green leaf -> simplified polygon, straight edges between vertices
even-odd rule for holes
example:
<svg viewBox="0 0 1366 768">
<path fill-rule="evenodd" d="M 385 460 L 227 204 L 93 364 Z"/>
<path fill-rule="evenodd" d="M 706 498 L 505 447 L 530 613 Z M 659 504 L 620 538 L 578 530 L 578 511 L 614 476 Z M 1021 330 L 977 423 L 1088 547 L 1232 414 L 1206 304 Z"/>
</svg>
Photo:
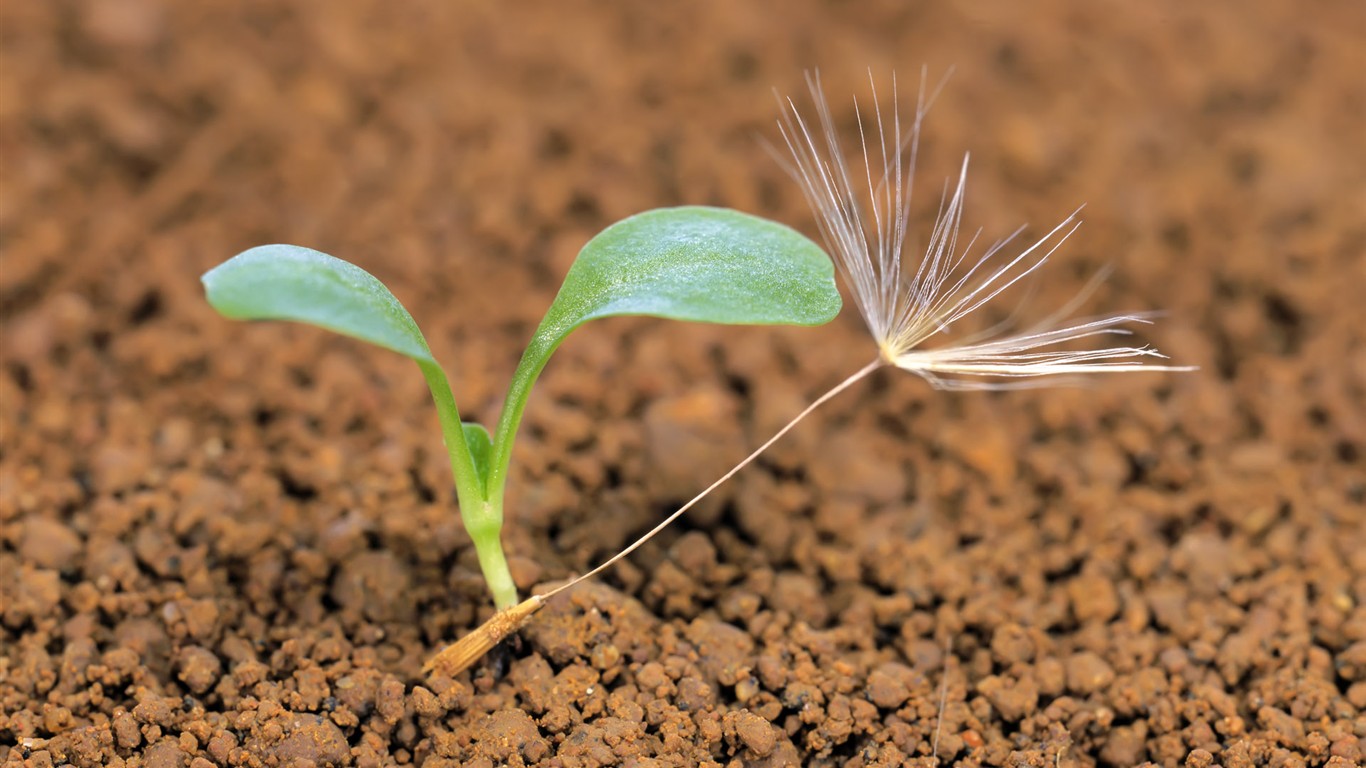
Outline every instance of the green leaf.
<svg viewBox="0 0 1366 768">
<path fill-rule="evenodd" d="M 571 267 L 556 298 L 535 333 L 516 370 L 495 434 L 493 462 L 486 483 L 486 496 L 500 506 L 514 437 L 531 387 L 555 349 L 571 331 L 589 320 L 622 315 L 642 315 L 709 323 L 819 325 L 832 319 L 842 307 L 831 260 L 815 243 L 786 226 L 732 210 L 703 207 L 681 207 L 644 212 L 610 226 L 586 244 Z"/>
<path fill-rule="evenodd" d="M 500 539 L 502 506 L 487 504 L 484 492 L 492 447 L 488 431 L 478 424 L 460 422 L 460 413 L 444 372 L 433 356 L 411 315 L 379 280 L 358 267 L 318 251 L 290 245 L 267 245 L 244 251 L 201 277 L 209 303 L 227 318 L 249 320 L 288 320 L 314 325 L 375 344 L 414 359 L 426 380 L 435 404 L 456 487 L 461 515 L 499 609 L 517 604 L 516 589 L 507 566 Z"/>
<path fill-rule="evenodd" d="M 490 434 L 486 428 L 477 422 L 462 422 L 462 428 L 464 437 L 477 475 L 482 486 L 486 480 L 489 463 L 489 458 L 492 451 L 492 442 Z"/>
<path fill-rule="evenodd" d="M 265 245 L 245 251 L 202 275 L 208 302 L 225 317 L 244 320 L 288 320 L 306 323 L 364 340 L 422 362 L 435 363 L 423 336 L 409 313 L 380 281 L 353 264 L 311 249 L 289 245 Z"/>
<path fill-rule="evenodd" d="M 731 210 L 699 206 L 652 210 L 618 222 L 596 236 L 580 251 L 551 307 L 537 331 L 534 344 L 554 347 L 571 331 L 588 320 L 618 315 L 643 315 L 710 323 L 819 325 L 832 319 L 842 306 L 831 261 L 817 245 L 787 226 Z"/>
</svg>

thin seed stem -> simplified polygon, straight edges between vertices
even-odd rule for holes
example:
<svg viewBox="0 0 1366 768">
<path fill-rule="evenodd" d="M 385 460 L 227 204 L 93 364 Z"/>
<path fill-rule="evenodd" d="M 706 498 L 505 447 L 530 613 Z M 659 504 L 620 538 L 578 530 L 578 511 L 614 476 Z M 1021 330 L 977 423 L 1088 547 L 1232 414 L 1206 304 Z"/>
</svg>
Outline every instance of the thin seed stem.
<svg viewBox="0 0 1366 768">
<path fill-rule="evenodd" d="M 938 756 L 939 746 L 947 700 L 947 695 L 950 669 L 949 668 L 951 648 L 951 636 L 946 636 L 943 651 L 942 676 L 939 705 L 932 745 L 932 759 L 937 767 L 940 763 Z"/>
<path fill-rule="evenodd" d="M 631 544 L 595 568 L 558 587 L 539 596 L 544 601 L 604 571 L 634 551 L 667 527 L 678 518 L 753 461 L 820 406 L 874 371 L 887 363 L 880 357 L 841 382 L 815 400 L 759 447 L 701 492 Z"/>
</svg>

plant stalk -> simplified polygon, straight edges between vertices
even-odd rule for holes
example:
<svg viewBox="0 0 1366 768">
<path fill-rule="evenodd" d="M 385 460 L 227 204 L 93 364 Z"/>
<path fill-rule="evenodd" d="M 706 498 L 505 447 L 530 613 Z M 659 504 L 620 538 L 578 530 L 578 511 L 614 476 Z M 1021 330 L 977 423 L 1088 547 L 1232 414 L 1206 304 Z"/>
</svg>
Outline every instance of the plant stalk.
<svg viewBox="0 0 1366 768">
<path fill-rule="evenodd" d="M 515 438 L 533 386 L 549 357 L 541 340 L 540 329 L 528 345 L 512 377 L 498 422 L 492 436 L 492 448 L 484 492 L 485 497 L 501 511 L 503 504 L 508 470 Z"/>
<path fill-rule="evenodd" d="M 518 603 L 516 589 L 501 545 L 502 506 L 488 499 L 466 442 L 459 412 L 447 378 L 439 365 L 434 362 L 418 361 L 436 405 L 444 442 L 449 456 L 462 521 L 473 542 L 483 575 L 493 595 L 496 607 L 501 611 Z"/>
<path fill-rule="evenodd" d="M 471 537 L 474 542 L 479 563 L 487 584 L 492 593 L 497 610 L 502 611 L 515 606 L 519 601 L 516 586 L 512 578 L 501 542 L 499 526 L 481 538 L 471 532 Z"/>
</svg>

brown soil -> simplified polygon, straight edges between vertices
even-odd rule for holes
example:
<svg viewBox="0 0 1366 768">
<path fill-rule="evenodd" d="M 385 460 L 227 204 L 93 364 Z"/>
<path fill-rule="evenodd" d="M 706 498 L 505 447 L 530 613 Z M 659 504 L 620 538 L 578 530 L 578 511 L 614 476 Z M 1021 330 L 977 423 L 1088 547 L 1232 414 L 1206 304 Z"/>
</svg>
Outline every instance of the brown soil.
<svg viewBox="0 0 1366 768">
<path fill-rule="evenodd" d="M 6 2 L 0 12 L 0 249 L 0 762 L 7 766 L 608 765 L 1357 765 L 1366 747 L 1366 217 L 1366 7 L 1357 2 L 939 4 L 873 3 L 695 4 L 166 2 Z M 1040 307 L 1070 295 L 1103 263 L 1117 267 L 1095 307 L 1169 309 L 1153 340 L 1200 373 L 1108 379 L 1089 389 L 951 396 L 885 372 L 830 405 L 702 509 L 608 576 L 552 603 L 521 638 L 460 679 L 422 679 L 423 660 L 488 615 L 489 602 L 457 515 L 432 408 L 415 369 L 398 357 L 307 328 L 227 323 L 204 306 L 197 275 L 234 252 L 268 241 L 300 242 L 350 258 L 383 278 L 423 324 L 468 416 L 491 421 L 518 352 L 580 244 L 611 220 L 656 205 L 712 202 L 813 228 L 798 193 L 755 141 L 777 115 L 768 88 L 797 91 L 803 68 L 820 65 L 832 97 L 862 88 L 865 68 L 911 74 L 958 68 L 931 121 L 924 200 L 968 148 L 975 153 L 969 217 L 995 236 L 1026 220 L 1045 225 L 1086 201 L 1088 221 L 1035 290 Z M 822 330 L 719 329 L 620 319 L 583 329 L 557 354 L 532 402 L 515 460 L 506 540 L 523 588 L 582 572 L 699 488 L 874 351 L 852 311 Z"/>
</svg>

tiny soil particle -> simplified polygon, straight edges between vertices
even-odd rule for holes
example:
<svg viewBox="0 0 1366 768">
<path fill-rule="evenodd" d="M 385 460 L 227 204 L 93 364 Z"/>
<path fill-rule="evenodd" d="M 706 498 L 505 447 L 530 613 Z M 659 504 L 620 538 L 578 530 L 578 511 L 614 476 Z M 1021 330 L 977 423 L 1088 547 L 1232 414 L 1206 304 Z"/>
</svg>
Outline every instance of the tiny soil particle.
<svg viewBox="0 0 1366 768">
<path fill-rule="evenodd" d="M 1361 765 L 1366 748 L 1366 234 L 1363 224 L 1366 23 L 1361 2 L 1258 0 L 1229 8 L 1196 2 L 783 3 L 781 14 L 750 3 L 274 3 L 263 0 L 0 3 L 0 765 L 141 768 L 772 766 L 1296 767 Z M 321 247 L 375 272 L 413 312 L 449 373 L 465 418 L 492 423 L 516 358 L 583 242 L 612 221 L 653 206 L 717 203 L 816 231 L 798 190 L 753 139 L 776 136 L 767 88 L 800 95 L 803 69 L 819 66 L 837 125 L 857 127 L 850 95 L 872 70 L 887 109 L 894 67 L 904 119 L 925 62 L 930 83 L 958 67 L 928 121 L 908 249 L 920 250 L 941 181 L 976 152 L 962 243 L 982 225 L 974 255 L 1027 219 L 1031 236 L 1085 201 L 1088 221 L 1024 290 L 1003 294 L 996 318 L 1029 321 L 1068 301 L 1106 264 L 1114 274 L 1079 311 L 1164 310 L 1137 333 L 1198 373 L 1100 378 L 1084 389 L 944 394 L 907 375 L 881 371 L 821 409 L 695 511 L 607 574 L 549 602 L 524 630 L 457 677 L 422 674 L 424 661 L 491 615 L 490 601 L 461 521 L 430 400 L 409 360 L 300 326 L 232 324 L 206 307 L 197 276 L 243 248 L 280 240 Z M 580 574 L 643 532 L 876 352 L 852 309 L 823 329 L 717 327 L 621 318 L 577 330 L 542 374 L 516 445 L 503 538 L 522 593 Z"/>
</svg>

